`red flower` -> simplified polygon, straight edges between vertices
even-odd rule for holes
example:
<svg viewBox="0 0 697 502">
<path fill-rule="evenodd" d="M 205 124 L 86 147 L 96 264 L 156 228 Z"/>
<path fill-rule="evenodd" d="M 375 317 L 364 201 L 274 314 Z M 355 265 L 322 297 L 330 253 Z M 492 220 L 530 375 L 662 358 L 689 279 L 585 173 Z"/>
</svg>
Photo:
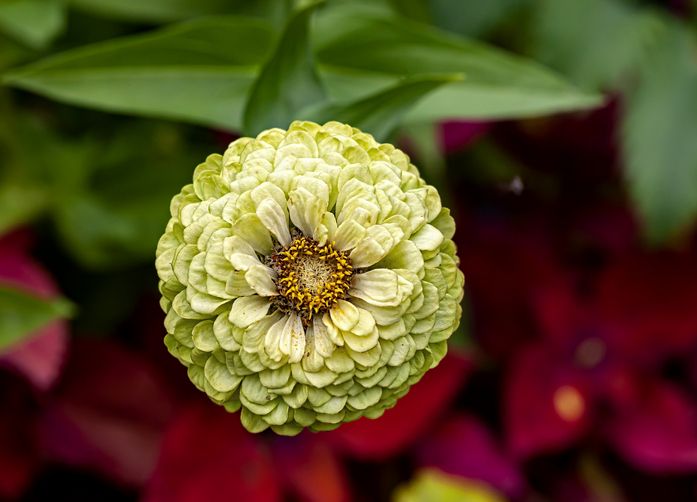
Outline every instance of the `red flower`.
<svg viewBox="0 0 697 502">
<path fill-rule="evenodd" d="M 327 439 L 341 451 L 357 458 L 373 460 L 383 459 L 401 452 L 412 444 L 432 426 L 448 407 L 457 392 L 462 386 L 471 369 L 471 361 L 452 349 L 438 366 L 425 374 L 421 381 L 414 385 L 407 395 L 400 399 L 395 407 L 386 411 L 380 419 L 370 420 L 365 418 L 346 424 L 327 434 Z"/>
<path fill-rule="evenodd" d="M 527 457 L 568 446 L 590 432 L 602 433 L 629 462 L 644 469 L 659 472 L 691 471 L 697 469 L 697 424 L 696 403 L 681 390 L 663 381 L 661 373 L 664 364 L 673 358 L 678 358 L 697 342 L 697 270 L 695 259 L 681 252 L 623 256 L 603 270 L 596 281 L 581 288 L 571 279 L 561 279 L 550 283 L 536 298 L 535 306 L 542 338 L 518 354 L 506 375 L 505 421 L 510 447 L 518 456 Z"/>
<path fill-rule="evenodd" d="M 251 434 L 242 428 L 238 417 L 211 403 L 197 402 L 183 409 L 166 433 L 157 467 L 145 491 L 144 502 L 226 502 L 230 500 L 250 500 L 262 502 L 281 501 L 284 489 L 302 500 L 312 502 L 342 502 L 350 498 L 350 490 L 342 467 L 333 451 L 321 441 L 321 436 L 307 433 L 295 438 L 284 438 Z"/>
<path fill-rule="evenodd" d="M 163 430 L 174 412 L 174 403 L 169 391 L 146 359 L 114 342 L 102 339 L 76 339 L 60 385 L 45 407 L 41 422 L 41 440 L 45 455 L 54 461 L 95 471 L 120 483 L 131 486 L 140 486 L 149 478 L 155 466 Z"/>
</svg>

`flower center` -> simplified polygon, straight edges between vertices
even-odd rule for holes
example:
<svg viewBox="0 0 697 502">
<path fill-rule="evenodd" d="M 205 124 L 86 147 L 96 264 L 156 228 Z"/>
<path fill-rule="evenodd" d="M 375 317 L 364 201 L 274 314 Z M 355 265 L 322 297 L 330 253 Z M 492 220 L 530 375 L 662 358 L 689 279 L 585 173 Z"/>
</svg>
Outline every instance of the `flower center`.
<svg viewBox="0 0 697 502">
<path fill-rule="evenodd" d="M 276 285 L 280 295 L 274 298 L 275 307 L 286 313 L 294 312 L 302 316 L 303 322 L 308 323 L 314 314 L 328 310 L 340 299 L 346 296 L 353 274 L 353 268 L 347 253 L 335 249 L 331 242 L 321 246 L 313 239 L 303 236 L 298 236 L 286 247 L 270 255 L 270 266 L 277 272 Z"/>
</svg>

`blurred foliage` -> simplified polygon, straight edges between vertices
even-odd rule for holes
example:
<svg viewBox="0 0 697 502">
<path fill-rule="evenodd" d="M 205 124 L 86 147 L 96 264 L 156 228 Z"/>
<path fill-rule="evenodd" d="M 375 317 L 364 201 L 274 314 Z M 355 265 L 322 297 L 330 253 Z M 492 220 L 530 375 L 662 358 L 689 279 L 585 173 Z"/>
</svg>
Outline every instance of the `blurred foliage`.
<svg viewBox="0 0 697 502">
<path fill-rule="evenodd" d="M 44 47 L 48 44 L 63 30 L 65 22 L 65 10 L 62 2 L 55 0 L 6 0 L 0 3 L 0 30 L 5 33 L 30 47 L 39 49 Z"/>
<path fill-rule="evenodd" d="M 287 15 L 293 5 L 287 0 L 259 0 L 251 2 L 247 0 L 150 0 L 146 1 L 138 0 L 70 0 L 70 5 L 80 10 L 109 18 L 133 22 L 143 22 L 164 23 L 183 20 L 193 17 L 228 13 L 232 12 L 241 15 L 257 16 L 281 21 Z"/>
<path fill-rule="evenodd" d="M 646 63 L 641 68 L 638 84 L 627 94 L 623 130 L 623 151 L 626 163 L 629 188 L 639 211 L 644 217 L 646 234 L 653 242 L 663 242 L 681 230 L 691 226 L 697 214 L 697 143 L 695 136 L 697 125 L 697 44 L 692 33 L 678 26 L 664 31 L 656 44 L 646 55 Z"/>
<path fill-rule="evenodd" d="M 33 332 L 58 318 L 69 316 L 72 311 L 72 305 L 62 298 L 44 299 L 14 287 L 0 286 L 0 353 L 23 338 L 25 334 Z"/>
<path fill-rule="evenodd" d="M 586 88 L 605 90 L 614 88 L 628 79 L 641 61 L 646 49 L 650 47 L 664 27 L 660 17 L 655 11 L 647 9 L 637 9 L 628 4 L 613 0 L 542 0 L 542 8 L 536 9 L 532 15 L 530 53 L 540 60 L 562 71 L 577 83 Z"/>
</svg>

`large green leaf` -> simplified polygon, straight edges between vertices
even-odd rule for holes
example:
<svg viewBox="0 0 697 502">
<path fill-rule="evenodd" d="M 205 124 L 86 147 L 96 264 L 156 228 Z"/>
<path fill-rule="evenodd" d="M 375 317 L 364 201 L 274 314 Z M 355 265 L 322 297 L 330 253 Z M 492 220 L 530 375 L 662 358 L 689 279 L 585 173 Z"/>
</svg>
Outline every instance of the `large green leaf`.
<svg viewBox="0 0 697 502">
<path fill-rule="evenodd" d="M 253 1 L 245 0 L 69 0 L 71 5 L 91 13 L 107 16 L 113 19 L 156 22 L 168 22 L 206 15 L 219 14 L 254 15 L 271 18 L 283 18 L 289 8 L 290 0 L 257 0 Z"/>
<path fill-rule="evenodd" d="M 222 17 L 215 19 L 197 20 L 150 34 L 123 38 L 80 48 L 44 60 L 7 75 L 5 81 L 12 85 L 70 103 L 110 111 L 183 120 L 200 124 L 237 129 L 241 126 L 242 110 L 259 65 L 270 49 L 274 36 L 272 29 L 263 21 L 250 18 Z"/>
<path fill-rule="evenodd" d="M 270 23 L 250 18 L 220 17 L 213 19 L 204 18 L 150 34 L 130 37 L 80 48 L 48 59 L 9 74 L 5 82 L 66 102 L 111 111 L 168 118 L 237 130 L 241 127 L 243 109 L 261 63 L 266 60 L 276 37 Z M 321 73 L 331 100 L 340 103 L 362 99 L 395 85 L 404 78 L 418 75 L 464 73 L 467 77 L 464 81 L 443 86 L 420 101 L 404 118 L 410 123 L 452 118 L 506 118 L 545 114 L 597 105 L 598 97 L 580 92 L 549 71 L 530 61 L 473 41 L 469 41 L 387 13 L 383 8 L 373 8 L 348 2 L 341 2 L 323 10 L 313 34 Z M 292 80 L 282 84 L 297 89 Z"/>
<path fill-rule="evenodd" d="M 65 23 L 65 12 L 61 0 L 5 0 L 0 3 L 0 30 L 30 47 L 35 48 L 43 48 L 62 31 Z"/>
<path fill-rule="evenodd" d="M 605 89 L 621 84 L 624 77 L 633 72 L 648 48 L 664 28 L 661 18 L 653 11 L 634 7 L 617 0 L 541 0 L 533 13 L 532 32 L 530 48 L 531 55 L 561 71 L 577 84 L 586 88 Z"/>
<path fill-rule="evenodd" d="M 646 235 L 652 242 L 661 242 L 672 237 L 693 223 L 697 213 L 697 142 L 694 135 L 697 128 L 697 45 L 692 34 L 682 27 L 674 26 L 665 32 L 645 63 L 637 89 L 628 94 L 623 126 L 623 147 L 630 190 L 644 222 Z"/>
<path fill-rule="evenodd" d="M 466 77 L 463 81 L 444 86 L 419 102 L 404 119 L 410 122 L 449 118 L 499 118 L 535 115 L 596 106 L 599 101 L 598 96 L 581 92 L 553 73 L 531 61 L 515 56 L 480 43 L 454 36 L 405 19 L 389 16 L 377 10 L 349 5 L 343 5 L 333 9 L 327 9 L 318 19 L 317 33 L 315 37 L 319 60 L 329 74 L 340 75 L 341 91 L 353 87 L 356 98 L 362 92 L 368 94 L 377 91 L 371 84 L 371 80 L 388 79 L 427 73 L 464 73 Z M 326 78 L 330 94 L 334 98 L 333 77 Z M 366 73 L 372 77 L 366 81 Z"/>
<path fill-rule="evenodd" d="M 39 329 L 55 319 L 68 317 L 71 313 L 72 307 L 70 303 L 63 299 L 44 299 L 16 288 L 0 284 L 0 354 L 12 345 L 19 342 Z"/>
<path fill-rule="evenodd" d="M 379 140 L 385 140 L 389 134 L 398 124 L 404 115 L 425 96 L 443 85 L 462 80 L 459 75 L 416 76 L 408 78 L 386 89 L 369 96 L 344 104 L 333 104 L 323 107 L 311 114 L 311 118 L 319 122 L 335 120 L 350 124 L 364 131 L 372 133 Z"/>
<path fill-rule="evenodd" d="M 274 53 L 264 65 L 252 89 L 244 114 L 244 130 L 246 134 L 255 135 L 265 129 L 275 127 L 285 127 L 296 118 L 303 109 L 322 102 L 327 98 L 315 66 L 309 39 L 311 15 L 319 3 L 312 3 L 298 11 L 290 18 L 278 42 Z"/>
</svg>

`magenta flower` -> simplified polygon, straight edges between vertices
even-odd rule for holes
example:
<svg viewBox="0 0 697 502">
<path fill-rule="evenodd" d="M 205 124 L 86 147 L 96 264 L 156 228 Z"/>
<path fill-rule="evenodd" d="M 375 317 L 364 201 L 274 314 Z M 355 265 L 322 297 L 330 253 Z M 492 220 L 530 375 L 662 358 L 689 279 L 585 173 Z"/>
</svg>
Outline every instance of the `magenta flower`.
<svg viewBox="0 0 697 502">
<path fill-rule="evenodd" d="M 603 270 L 596 281 L 581 288 L 569 277 L 549 283 L 537 296 L 535 307 L 542 337 L 519 353 L 507 373 L 504 400 L 504 414 L 509 443 L 513 453 L 523 458 L 564 448 L 593 433 L 604 436 L 629 463 L 646 470 L 657 472 L 680 472 L 697 470 L 697 408 L 693 398 L 683 389 L 665 380 L 662 371 L 665 364 L 681 357 L 697 340 L 697 268 L 694 257 L 679 253 L 663 253 L 622 257 Z"/>
</svg>

